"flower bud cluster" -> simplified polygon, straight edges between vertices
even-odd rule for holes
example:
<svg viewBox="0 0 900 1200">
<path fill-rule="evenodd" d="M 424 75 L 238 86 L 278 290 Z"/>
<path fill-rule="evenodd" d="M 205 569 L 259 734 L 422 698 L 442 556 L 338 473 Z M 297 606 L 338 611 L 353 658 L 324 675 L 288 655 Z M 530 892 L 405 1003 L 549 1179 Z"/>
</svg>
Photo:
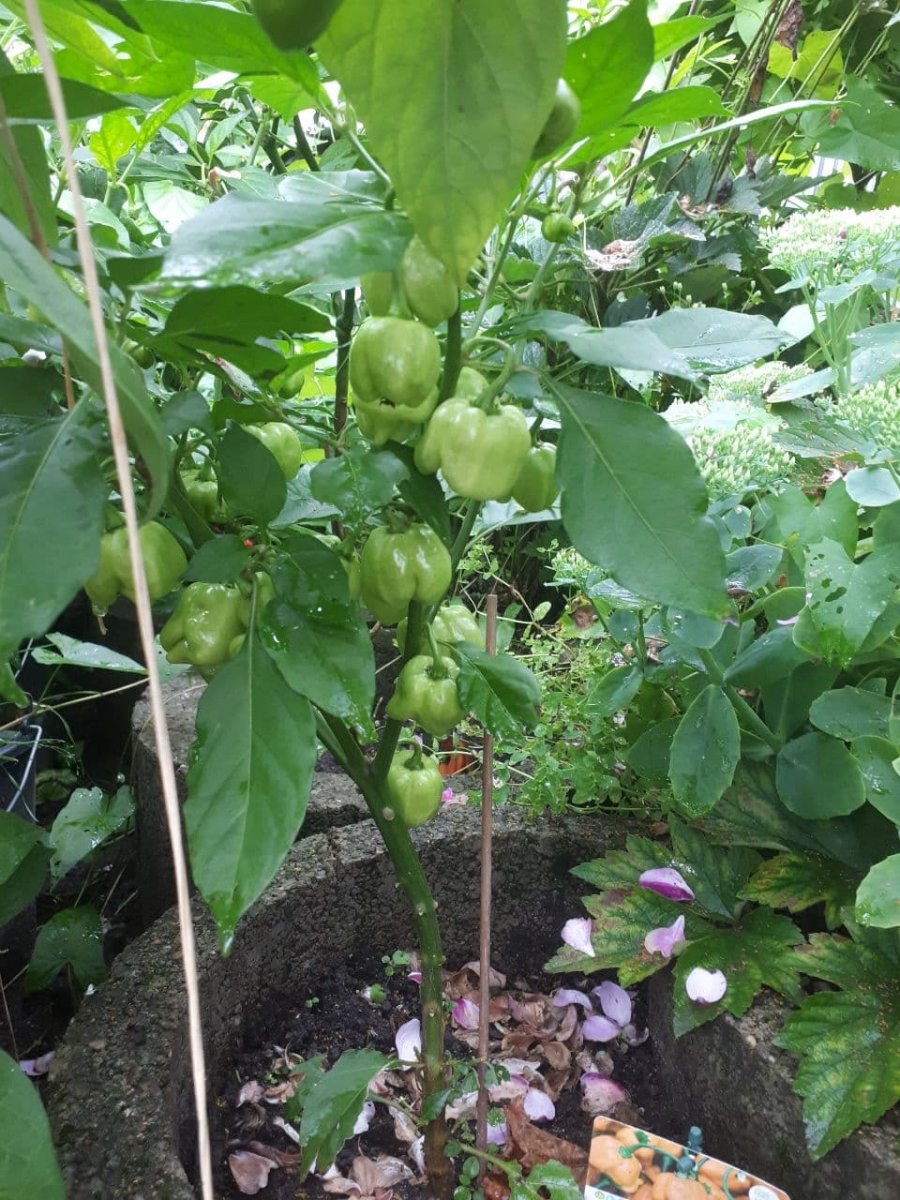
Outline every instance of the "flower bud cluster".
<svg viewBox="0 0 900 1200">
<path fill-rule="evenodd" d="M 796 213 L 780 225 L 763 230 L 760 239 L 769 252 L 770 264 L 784 271 L 794 280 L 828 283 L 849 279 L 867 269 L 879 269 L 896 260 L 900 243 L 900 205 L 858 213 L 850 209 L 821 210 Z"/>
</svg>

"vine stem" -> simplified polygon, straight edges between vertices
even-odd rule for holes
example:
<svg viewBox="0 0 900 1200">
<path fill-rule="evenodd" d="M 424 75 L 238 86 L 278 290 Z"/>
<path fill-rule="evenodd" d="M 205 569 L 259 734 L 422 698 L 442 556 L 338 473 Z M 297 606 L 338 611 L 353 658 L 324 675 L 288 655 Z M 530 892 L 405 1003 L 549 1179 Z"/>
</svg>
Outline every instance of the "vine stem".
<svg viewBox="0 0 900 1200">
<path fill-rule="evenodd" d="M 153 620 L 144 563 L 140 549 L 137 510 L 126 437 L 115 383 L 104 319 L 98 275 L 78 174 L 76 170 L 68 116 L 57 69 L 37 0 L 25 0 L 25 9 L 45 78 L 45 82 L 60 141 L 71 195 L 78 250 L 82 265 L 87 301 L 96 345 L 117 479 L 125 517 L 139 628 L 147 673 L 157 755 L 159 761 L 165 811 L 173 859 L 179 928 L 187 1000 L 190 1054 L 197 1126 L 197 1146 L 203 1200 L 214 1200 L 213 1176 L 206 1097 L 206 1071 L 202 1032 L 198 970 L 185 849 L 181 827 L 181 814 L 157 657 L 155 652 Z"/>
<path fill-rule="evenodd" d="M 398 881 L 411 906 L 420 949 L 422 977 L 421 988 L 423 1085 L 423 1107 L 446 1087 L 447 1077 L 444 1044 L 445 1023 L 444 1018 L 442 970 L 444 960 L 435 901 L 426 875 L 407 828 L 393 813 L 385 787 L 386 772 L 380 774 L 377 760 L 371 765 L 367 763 L 360 748 L 347 726 L 337 718 L 326 716 L 325 721 L 342 752 L 348 773 L 359 789 L 384 842 Z M 425 1134 L 425 1162 L 431 1193 L 438 1200 L 449 1200 L 452 1189 L 451 1164 L 445 1153 L 448 1137 L 446 1119 L 442 1109 L 427 1122 Z M 407 652 L 414 633 L 411 610 L 407 632 Z"/>
</svg>

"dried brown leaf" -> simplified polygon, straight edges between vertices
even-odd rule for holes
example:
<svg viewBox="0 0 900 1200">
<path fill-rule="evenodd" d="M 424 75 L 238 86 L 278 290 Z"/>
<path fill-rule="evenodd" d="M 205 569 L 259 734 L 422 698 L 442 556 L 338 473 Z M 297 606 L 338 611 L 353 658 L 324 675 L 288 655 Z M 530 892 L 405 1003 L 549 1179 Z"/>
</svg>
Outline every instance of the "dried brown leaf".
<svg viewBox="0 0 900 1200">
<path fill-rule="evenodd" d="M 567 1140 L 559 1138 L 540 1129 L 531 1123 L 525 1113 L 523 1098 L 516 1098 L 506 1107 L 506 1118 L 509 1138 L 524 1169 L 529 1170 L 538 1165 L 554 1160 L 570 1168 L 579 1186 L 583 1185 L 588 1159 L 586 1151 Z"/>
<path fill-rule="evenodd" d="M 254 1153 L 248 1150 L 238 1150 L 228 1155 L 228 1165 L 238 1190 L 245 1195 L 255 1195 L 267 1186 L 270 1171 L 278 1166 L 271 1158 Z"/>
</svg>

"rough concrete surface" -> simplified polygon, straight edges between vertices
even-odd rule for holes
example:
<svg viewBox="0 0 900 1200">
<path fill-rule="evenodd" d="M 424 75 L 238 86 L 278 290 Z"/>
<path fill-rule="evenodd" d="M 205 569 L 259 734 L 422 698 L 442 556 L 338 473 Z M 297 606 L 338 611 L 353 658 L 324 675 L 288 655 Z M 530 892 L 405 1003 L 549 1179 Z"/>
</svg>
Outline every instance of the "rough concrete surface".
<svg viewBox="0 0 900 1200">
<path fill-rule="evenodd" d="M 84 1002 L 56 1055 L 47 1098 L 52 1126 L 70 1200 L 196 1200 L 181 1155 L 192 1171 L 192 1095 L 176 919 L 170 910 L 117 958 L 108 981 Z M 198 900 L 195 906 L 210 1102 L 223 1085 L 244 1028 L 275 1005 L 302 1002 L 305 984 L 355 955 L 390 952 L 413 942 L 412 921 L 374 824 L 366 821 L 298 841 L 270 889 L 239 927 L 229 959 L 218 956 L 213 923 Z M 556 949 L 562 920 L 580 912 L 580 886 L 568 873 L 568 867 L 622 844 L 628 826 L 598 817 L 546 818 L 532 825 L 516 810 L 496 813 L 493 933 L 496 965 L 513 969 L 523 961 L 541 961 Z M 479 824 L 478 810 L 451 807 L 414 834 L 438 901 L 447 960 L 456 964 L 477 956 Z"/>
<path fill-rule="evenodd" d="M 892 1200 L 900 1195 L 900 1111 L 894 1109 L 876 1127 L 863 1127 L 817 1163 L 810 1160 L 805 1144 L 802 1102 L 792 1088 L 796 1057 L 772 1044 L 789 1010 L 773 992 L 764 992 L 744 1018 L 737 1020 L 727 1015 L 676 1039 L 672 1029 L 672 974 L 667 972 L 655 976 L 648 985 L 649 1021 L 656 1057 L 660 1132 L 682 1139 L 686 1131 L 685 1114 L 703 1130 L 705 1150 L 750 1170 L 787 1191 L 792 1200 Z"/>
</svg>

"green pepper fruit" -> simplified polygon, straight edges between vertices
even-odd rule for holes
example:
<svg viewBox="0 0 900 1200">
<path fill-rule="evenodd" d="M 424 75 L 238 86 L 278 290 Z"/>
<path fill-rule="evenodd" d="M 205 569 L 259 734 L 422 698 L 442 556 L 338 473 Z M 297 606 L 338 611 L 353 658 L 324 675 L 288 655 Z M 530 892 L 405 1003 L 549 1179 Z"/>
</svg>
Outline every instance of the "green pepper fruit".
<svg viewBox="0 0 900 1200">
<path fill-rule="evenodd" d="M 240 615 L 243 628 L 241 632 L 233 637 L 229 644 L 228 659 L 236 657 L 243 645 L 247 631 L 250 627 L 250 620 L 252 608 L 252 601 L 251 596 L 241 592 L 241 600 Z M 256 570 L 254 577 L 256 584 L 256 613 L 257 619 L 270 601 L 274 599 L 275 591 L 270 575 L 266 572 Z"/>
<path fill-rule="evenodd" d="M 122 526 L 102 536 L 100 550 L 100 566 L 84 587 L 92 602 L 96 612 L 104 613 L 120 593 L 134 601 L 135 595 L 126 528 Z M 151 601 L 158 599 L 173 589 L 187 566 L 187 559 L 179 543 L 165 527 L 156 522 L 149 522 L 139 530 L 139 542 Z"/>
<path fill-rule="evenodd" d="M 360 282 L 364 297 L 370 316 L 388 316 L 394 306 L 395 296 L 395 280 L 393 272 L 388 271 L 369 272 L 361 276 Z"/>
<path fill-rule="evenodd" d="M 462 603 L 449 603 L 440 607 L 434 617 L 431 628 L 432 634 L 437 642 L 451 645 L 464 640 L 484 650 L 485 642 L 483 633 L 475 616 Z M 396 641 L 401 652 L 405 651 L 407 623 L 405 618 L 398 624 Z M 422 644 L 427 644 L 427 639 L 423 639 Z"/>
<path fill-rule="evenodd" d="M 414 316 L 427 325 L 434 327 L 446 321 L 455 313 L 459 303 L 459 297 L 456 285 L 446 266 L 431 254 L 419 237 L 415 235 L 405 250 L 400 267 L 400 280 L 406 302 Z"/>
<path fill-rule="evenodd" d="M 402 532 L 395 532 L 384 526 L 375 529 L 364 546 L 360 560 L 360 595 L 364 604 L 383 625 L 394 625 L 404 617 L 412 599 L 431 605 L 443 597 L 451 583 L 452 567 L 449 552 L 437 533 L 427 525 L 414 524 Z"/>
<path fill-rule="evenodd" d="M 553 106 L 542 130 L 532 151 L 532 158 L 541 158 L 550 154 L 566 143 L 575 131 L 581 118 L 581 106 L 577 96 L 564 80 L 560 79 L 557 84 Z"/>
<path fill-rule="evenodd" d="M 535 513 L 551 508 L 559 493 L 555 475 L 556 469 L 556 447 L 545 443 L 531 448 L 512 490 L 512 496 L 524 511 Z"/>
<path fill-rule="evenodd" d="M 569 216 L 559 210 L 548 213 L 543 219 L 541 229 L 542 237 L 547 241 L 553 243 L 565 243 L 576 231 L 576 225 Z"/>
<path fill-rule="evenodd" d="M 502 499 L 510 494 L 531 446 L 531 439 L 527 420 L 521 410 L 511 405 L 502 405 L 490 414 L 463 398 L 455 397 L 440 405 L 432 417 L 415 449 L 415 465 L 422 474 L 435 474 L 440 468 L 447 483 L 459 496 L 476 500 Z"/>
<path fill-rule="evenodd" d="M 285 422 L 269 422 L 259 425 L 244 425 L 244 430 L 253 436 L 265 446 L 275 458 L 286 480 L 293 480 L 303 462 L 303 448 L 295 431 Z"/>
<path fill-rule="evenodd" d="M 282 399 L 292 399 L 299 396 L 307 380 L 307 369 L 303 367 L 289 367 L 272 380 L 271 389 Z"/>
<path fill-rule="evenodd" d="M 437 761 L 434 757 L 424 755 L 419 746 L 399 750 L 394 756 L 386 776 L 386 791 L 389 802 L 397 817 L 409 828 L 417 827 L 433 817 L 440 808 L 444 784 Z"/>
<path fill-rule="evenodd" d="M 252 0 L 253 11 L 259 23 L 272 42 L 283 51 L 306 50 L 326 29 L 343 0 Z"/>
<path fill-rule="evenodd" d="M 196 582 L 187 586 L 182 593 L 174 611 L 160 632 L 160 642 L 171 663 L 190 663 L 208 677 L 239 650 L 248 627 L 249 607 L 247 599 L 236 585 Z"/>
<path fill-rule="evenodd" d="M 446 737 L 463 719 L 466 713 L 460 702 L 457 687 L 459 667 L 453 660 L 444 657 L 438 664 L 431 655 L 417 655 L 408 660 L 401 671 L 386 710 L 388 717 L 398 720 L 410 719 L 434 737 Z"/>
<path fill-rule="evenodd" d="M 218 483 L 214 480 L 203 480 L 191 473 L 185 473 L 182 477 L 186 495 L 191 505 L 200 517 L 209 523 L 223 520 L 225 516 L 219 500 Z"/>
<path fill-rule="evenodd" d="M 401 442 L 405 440 L 415 427 L 415 423 L 398 417 L 393 406 L 386 403 L 377 403 L 373 405 L 361 404 L 357 399 L 355 406 L 357 425 L 363 436 L 376 447 L 384 445 L 389 440 Z M 437 391 L 433 393 L 436 402 Z"/>
<path fill-rule="evenodd" d="M 372 405 L 384 400 L 393 405 L 396 418 L 417 423 L 426 418 L 422 414 L 438 384 L 441 368 L 440 346 L 432 330 L 419 322 L 398 317 L 371 317 L 361 325 L 354 338 L 350 353 L 350 384 L 358 402 Z"/>
<path fill-rule="evenodd" d="M 464 365 L 460 370 L 454 391 L 454 398 L 462 398 L 477 401 L 488 387 L 487 380 L 475 369 Z"/>
</svg>

